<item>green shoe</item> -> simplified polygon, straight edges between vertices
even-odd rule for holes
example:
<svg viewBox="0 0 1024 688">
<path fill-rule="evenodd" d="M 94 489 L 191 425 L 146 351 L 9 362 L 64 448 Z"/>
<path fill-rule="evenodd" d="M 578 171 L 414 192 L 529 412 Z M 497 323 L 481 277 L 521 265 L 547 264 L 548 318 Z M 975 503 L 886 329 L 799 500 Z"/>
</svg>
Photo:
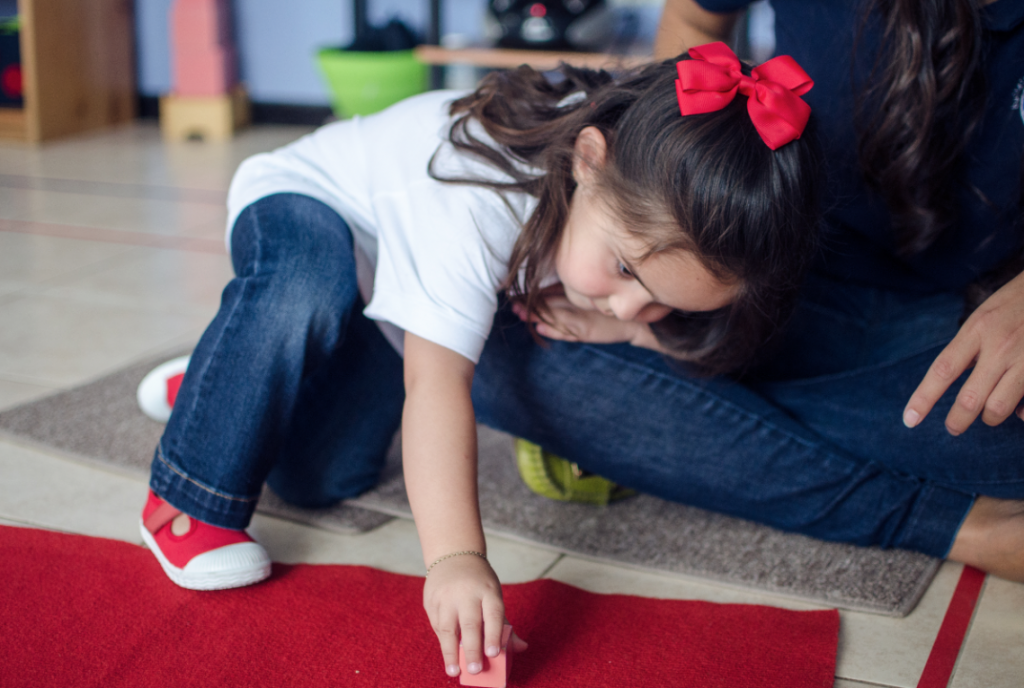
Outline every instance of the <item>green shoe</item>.
<svg viewBox="0 0 1024 688">
<path fill-rule="evenodd" d="M 584 503 L 600 506 L 638 494 L 633 490 L 621 487 L 602 477 L 584 472 L 574 463 L 545 451 L 539 446 L 522 439 L 516 439 L 515 450 L 518 468 L 523 481 L 535 493 L 555 500 Z"/>
</svg>

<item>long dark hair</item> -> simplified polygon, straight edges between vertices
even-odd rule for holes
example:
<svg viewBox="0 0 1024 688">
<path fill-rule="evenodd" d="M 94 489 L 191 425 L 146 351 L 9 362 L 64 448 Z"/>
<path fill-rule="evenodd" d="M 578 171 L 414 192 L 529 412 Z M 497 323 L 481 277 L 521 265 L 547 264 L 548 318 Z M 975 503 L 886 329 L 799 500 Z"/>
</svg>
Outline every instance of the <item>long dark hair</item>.
<svg viewBox="0 0 1024 688">
<path fill-rule="evenodd" d="M 550 274 L 575 187 L 572 172 L 575 139 L 585 127 L 595 126 L 607 141 L 607 156 L 597 178 L 611 209 L 631 231 L 645 239 L 650 253 L 680 249 L 691 250 L 712 273 L 724 280 L 738 280 L 742 286 L 734 304 L 710 313 L 675 313 L 651 326 L 664 348 L 708 374 L 735 370 L 747 363 L 770 335 L 788 319 L 798 287 L 816 245 L 819 155 L 811 126 L 801 139 L 772 152 L 760 139 L 746 111 L 746 98 L 740 95 L 722 111 L 681 117 L 675 92 L 676 62 L 683 57 L 651 64 L 619 76 L 562 65 L 559 79 L 551 79 L 528 67 L 488 75 L 475 92 L 452 103 L 451 143 L 460 151 L 481 158 L 508 175 L 509 182 L 443 179 L 447 181 L 484 184 L 500 192 L 525 192 L 537 198 L 537 208 L 527 220 L 511 254 L 506 290 L 532 313 L 545 317 L 539 285 Z M 475 134 L 479 123 L 493 143 Z"/>
<path fill-rule="evenodd" d="M 857 121 L 860 164 L 868 185 L 883 197 L 891 213 L 898 253 L 909 256 L 925 250 L 957 220 L 956 191 L 965 149 L 982 118 L 986 89 L 983 67 L 984 28 L 977 0 L 869 0 L 865 7 L 860 32 L 870 23 L 878 21 L 883 49 L 878 52 L 870 77 L 858 94 Z"/>
</svg>

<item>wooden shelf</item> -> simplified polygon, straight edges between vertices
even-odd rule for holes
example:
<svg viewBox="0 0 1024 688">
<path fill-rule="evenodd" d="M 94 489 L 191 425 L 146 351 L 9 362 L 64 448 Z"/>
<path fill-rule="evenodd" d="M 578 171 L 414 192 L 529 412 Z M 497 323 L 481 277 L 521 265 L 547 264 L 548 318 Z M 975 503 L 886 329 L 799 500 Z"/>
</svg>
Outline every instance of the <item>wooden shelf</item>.
<svg viewBox="0 0 1024 688">
<path fill-rule="evenodd" d="M 467 64 L 485 68 L 508 69 L 527 64 L 538 70 L 551 70 L 557 68 L 560 63 L 564 62 L 575 66 L 596 69 L 623 69 L 638 66 L 651 61 L 652 57 L 641 55 L 616 55 L 601 53 L 560 52 L 487 48 L 450 49 L 432 45 L 422 45 L 415 48 L 415 56 L 423 63 L 433 65 Z"/>
<path fill-rule="evenodd" d="M 24 110 L 19 108 L 10 108 L 4 107 L 0 109 L 0 139 L 15 140 L 27 140 L 26 123 L 26 116 Z"/>
<path fill-rule="evenodd" d="M 129 121 L 135 116 L 133 30 L 133 0 L 17 0 L 21 23 L 20 41 L 25 103 L 23 110 L 0 111 L 0 138 L 36 142 Z"/>
</svg>

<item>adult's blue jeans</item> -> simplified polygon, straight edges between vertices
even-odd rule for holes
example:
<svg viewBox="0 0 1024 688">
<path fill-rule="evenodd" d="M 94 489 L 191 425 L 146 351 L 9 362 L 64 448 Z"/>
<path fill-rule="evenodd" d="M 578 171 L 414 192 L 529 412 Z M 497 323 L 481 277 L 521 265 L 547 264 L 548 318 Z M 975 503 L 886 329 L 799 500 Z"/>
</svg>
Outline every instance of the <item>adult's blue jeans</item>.
<svg viewBox="0 0 1024 688">
<path fill-rule="evenodd" d="M 976 494 L 1024 499 L 1024 424 L 1014 417 L 994 429 L 978 423 L 958 438 L 947 435 L 942 422 L 960 384 L 954 385 L 919 428 L 908 430 L 901 423 L 902 408 L 935 356 L 956 332 L 963 305 L 957 295 L 910 296 L 811 278 L 797 312 L 769 361 L 741 380 L 700 377 L 652 352 L 625 345 L 537 344 L 507 307 L 500 311 L 475 375 L 473 399 L 479 421 L 532 441 L 618 483 L 666 498 L 825 539 L 911 549 L 944 557 Z M 232 257 L 238 277 L 226 287 L 221 309 L 197 347 L 153 465 L 152 489 L 186 513 L 224 527 L 245 527 L 264 479 L 286 500 L 304 506 L 323 506 L 366 490 L 376 482 L 388 443 L 399 422 L 403 397 L 401 363 L 374 326 L 361 315 L 349 229 L 330 208 L 300 195 L 277 195 L 262 200 L 245 210 L 234 227 Z"/>
</svg>

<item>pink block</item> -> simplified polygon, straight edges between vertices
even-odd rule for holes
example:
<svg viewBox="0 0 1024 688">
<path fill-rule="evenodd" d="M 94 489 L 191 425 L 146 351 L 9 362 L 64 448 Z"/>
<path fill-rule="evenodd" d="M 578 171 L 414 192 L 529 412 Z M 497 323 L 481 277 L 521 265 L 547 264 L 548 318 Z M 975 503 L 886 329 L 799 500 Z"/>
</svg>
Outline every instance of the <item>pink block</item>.
<svg viewBox="0 0 1024 688">
<path fill-rule="evenodd" d="M 507 651 L 507 646 L 513 630 L 511 625 L 504 624 L 501 640 L 501 652 L 497 657 L 491 658 L 484 656 L 483 661 L 483 669 L 480 673 L 472 675 L 467 672 L 467 663 L 461 645 L 459 646 L 460 685 L 490 688 L 505 688 L 511 671 L 512 661 L 512 654 Z"/>
<path fill-rule="evenodd" d="M 226 48 L 208 48 L 202 50 L 196 49 L 176 50 L 173 57 L 173 91 L 175 95 L 186 96 L 216 96 L 228 93 L 236 82 L 236 63 L 234 51 Z"/>
<path fill-rule="evenodd" d="M 171 40 L 174 47 L 189 45 L 208 47 L 230 47 L 232 42 L 231 37 L 230 8 L 226 0 L 175 0 L 171 10 Z"/>
</svg>

